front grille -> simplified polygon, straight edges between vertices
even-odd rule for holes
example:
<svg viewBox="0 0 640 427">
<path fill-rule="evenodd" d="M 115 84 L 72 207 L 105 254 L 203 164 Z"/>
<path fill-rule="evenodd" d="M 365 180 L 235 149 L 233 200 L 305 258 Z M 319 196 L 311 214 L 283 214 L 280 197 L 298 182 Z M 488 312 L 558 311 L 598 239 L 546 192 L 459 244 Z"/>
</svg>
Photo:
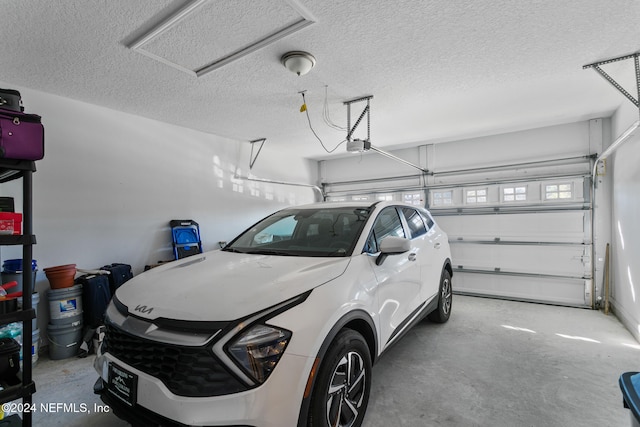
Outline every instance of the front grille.
<svg viewBox="0 0 640 427">
<path fill-rule="evenodd" d="M 234 393 L 247 390 L 247 387 L 225 369 L 215 356 L 210 348 L 202 347 L 188 347 L 162 343 L 138 337 L 122 331 L 113 325 L 107 322 L 104 344 L 105 351 L 127 364 L 145 373 L 161 380 L 170 391 L 177 395 L 191 397 L 199 397 L 216 396 Z"/>
</svg>

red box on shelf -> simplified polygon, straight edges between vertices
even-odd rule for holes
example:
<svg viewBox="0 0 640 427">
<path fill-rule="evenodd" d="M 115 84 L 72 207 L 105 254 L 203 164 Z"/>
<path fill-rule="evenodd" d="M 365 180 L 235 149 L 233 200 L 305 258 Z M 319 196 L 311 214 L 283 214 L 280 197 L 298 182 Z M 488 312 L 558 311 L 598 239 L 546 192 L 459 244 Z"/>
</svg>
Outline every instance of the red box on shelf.
<svg viewBox="0 0 640 427">
<path fill-rule="evenodd" d="M 18 235 L 22 234 L 22 213 L 4 212 L 0 212 L 0 234 L 7 234 Z"/>
</svg>

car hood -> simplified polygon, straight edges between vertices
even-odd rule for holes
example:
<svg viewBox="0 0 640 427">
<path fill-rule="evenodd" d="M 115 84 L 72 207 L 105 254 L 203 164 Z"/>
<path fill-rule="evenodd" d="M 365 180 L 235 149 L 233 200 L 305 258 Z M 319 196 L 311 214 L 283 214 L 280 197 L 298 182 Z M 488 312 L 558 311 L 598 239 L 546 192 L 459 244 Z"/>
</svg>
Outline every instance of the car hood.
<svg viewBox="0 0 640 427">
<path fill-rule="evenodd" d="M 242 254 L 216 250 L 165 264 L 147 271 L 131 279 L 116 291 L 116 298 L 128 308 L 129 312 L 139 317 L 150 319 L 162 318 L 195 321 L 232 321 L 265 309 L 310 290 L 343 274 L 349 263 L 350 258 L 324 258 Z"/>
</svg>

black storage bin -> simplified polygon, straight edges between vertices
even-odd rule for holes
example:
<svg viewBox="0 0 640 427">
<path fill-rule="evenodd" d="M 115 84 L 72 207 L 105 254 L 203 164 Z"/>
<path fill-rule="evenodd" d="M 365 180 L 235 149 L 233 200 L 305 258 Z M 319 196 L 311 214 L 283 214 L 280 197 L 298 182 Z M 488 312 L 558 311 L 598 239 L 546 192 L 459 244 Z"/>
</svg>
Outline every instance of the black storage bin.
<svg viewBox="0 0 640 427">
<path fill-rule="evenodd" d="M 15 377 L 20 368 L 19 364 L 20 360 L 20 344 L 12 338 L 0 338 L 0 380 L 5 381 L 9 380 Z"/>
<path fill-rule="evenodd" d="M 0 421 L 0 427 L 22 427 L 23 425 L 22 420 L 18 414 L 13 414 L 1 420 Z"/>
<path fill-rule="evenodd" d="M 14 199 L 13 197 L 0 197 L 0 212 L 11 212 L 11 213 L 15 212 L 15 208 Z"/>
</svg>

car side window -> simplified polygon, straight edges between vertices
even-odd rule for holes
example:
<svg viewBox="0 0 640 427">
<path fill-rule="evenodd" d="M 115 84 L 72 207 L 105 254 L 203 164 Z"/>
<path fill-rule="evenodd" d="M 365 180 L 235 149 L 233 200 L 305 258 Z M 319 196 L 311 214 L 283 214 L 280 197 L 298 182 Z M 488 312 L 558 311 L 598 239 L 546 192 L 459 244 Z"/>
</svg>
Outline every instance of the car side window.
<svg viewBox="0 0 640 427">
<path fill-rule="evenodd" d="M 375 238 L 374 233 L 372 230 L 367 240 L 365 245 L 364 252 L 372 254 L 374 254 L 378 252 L 378 250 Z"/>
<path fill-rule="evenodd" d="M 397 211 L 394 207 L 387 207 L 380 212 L 374 223 L 371 234 L 367 242 L 366 252 L 373 253 L 379 252 L 379 247 L 380 243 L 385 237 L 390 236 L 406 237 L 400 218 Z"/>
<path fill-rule="evenodd" d="M 420 214 L 425 222 L 427 227 L 427 230 L 429 230 L 434 226 L 434 222 L 430 215 L 423 212 L 420 212 Z"/>
<path fill-rule="evenodd" d="M 406 207 L 402 207 L 402 211 L 409 228 L 412 239 L 420 236 L 426 234 L 427 230 L 424 223 L 423 219 L 418 212 L 414 209 Z"/>
</svg>

